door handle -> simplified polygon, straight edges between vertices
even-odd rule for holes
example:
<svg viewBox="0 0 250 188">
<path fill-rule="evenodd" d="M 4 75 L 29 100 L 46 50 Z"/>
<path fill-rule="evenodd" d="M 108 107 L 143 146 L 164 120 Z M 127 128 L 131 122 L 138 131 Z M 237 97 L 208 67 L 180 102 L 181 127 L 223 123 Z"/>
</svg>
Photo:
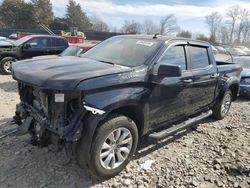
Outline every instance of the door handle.
<svg viewBox="0 0 250 188">
<path fill-rule="evenodd" d="M 217 78 L 219 76 L 217 74 L 213 74 L 209 77 L 212 78 Z"/>
<path fill-rule="evenodd" d="M 184 79 L 183 82 L 188 83 L 190 83 L 194 80 L 190 79 Z"/>
</svg>

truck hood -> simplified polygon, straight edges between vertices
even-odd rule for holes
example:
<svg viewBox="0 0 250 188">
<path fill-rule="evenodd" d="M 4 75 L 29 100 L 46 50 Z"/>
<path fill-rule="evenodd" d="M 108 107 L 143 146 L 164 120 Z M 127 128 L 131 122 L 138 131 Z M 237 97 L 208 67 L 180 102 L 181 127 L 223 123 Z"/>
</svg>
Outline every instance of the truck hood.
<svg viewBox="0 0 250 188">
<path fill-rule="evenodd" d="M 42 88 L 46 89 L 65 90 L 71 90 L 75 88 L 79 82 L 84 80 L 103 76 L 111 74 L 119 73 L 129 71 L 131 68 L 124 67 L 110 64 L 97 61 L 91 59 L 75 57 L 60 57 L 53 59 L 34 59 L 16 62 L 17 63 L 13 63 L 12 70 L 12 74 L 13 78 L 19 81 Z"/>
<path fill-rule="evenodd" d="M 13 45 L 13 44 L 9 42 L 4 40 L 0 40 L 0 48 L 6 48 L 14 46 Z"/>
</svg>

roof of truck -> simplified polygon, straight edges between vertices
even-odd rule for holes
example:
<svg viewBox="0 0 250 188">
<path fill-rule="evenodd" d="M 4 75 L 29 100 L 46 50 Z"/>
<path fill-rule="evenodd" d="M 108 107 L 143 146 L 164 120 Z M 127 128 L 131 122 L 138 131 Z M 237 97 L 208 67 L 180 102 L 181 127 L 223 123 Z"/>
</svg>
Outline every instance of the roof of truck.
<svg viewBox="0 0 250 188">
<path fill-rule="evenodd" d="M 132 38 L 145 39 L 150 40 L 150 39 L 154 40 L 163 41 L 187 41 L 191 43 L 203 45 L 207 46 L 211 45 L 208 42 L 204 41 L 191 39 L 189 38 L 177 37 L 161 35 L 147 35 L 141 34 L 143 35 L 137 34 L 130 34 L 128 35 L 120 35 L 117 37 L 125 37 Z"/>
</svg>

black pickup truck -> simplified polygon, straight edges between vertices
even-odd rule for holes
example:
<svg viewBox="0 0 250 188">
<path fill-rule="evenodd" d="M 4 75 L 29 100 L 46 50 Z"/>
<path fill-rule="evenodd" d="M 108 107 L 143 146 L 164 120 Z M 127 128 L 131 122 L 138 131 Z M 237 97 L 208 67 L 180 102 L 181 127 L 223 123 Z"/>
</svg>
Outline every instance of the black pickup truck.
<svg viewBox="0 0 250 188">
<path fill-rule="evenodd" d="M 59 36 L 43 35 L 31 35 L 21 38 L 16 41 L 11 41 L 7 43 L 7 42 L 3 44 L 0 44 L 0 70 L 5 74 L 10 74 L 11 72 L 11 64 L 14 62 L 19 60 L 31 58 L 36 56 L 49 55 L 59 54 L 69 46 L 67 40 L 64 38 Z"/>
<path fill-rule="evenodd" d="M 17 106 L 15 120 L 23 131 L 29 131 L 32 143 L 41 146 L 46 146 L 51 143 L 61 145 L 77 160 L 80 166 L 87 166 L 93 176 L 101 179 L 111 177 L 120 172 L 127 164 L 135 153 L 139 138 L 146 135 L 152 142 L 176 133 L 188 127 L 193 123 L 211 115 L 217 119 L 223 119 L 228 112 L 232 101 L 237 98 L 239 88 L 240 74 L 243 69 L 239 66 L 215 61 L 211 47 L 209 43 L 188 39 L 158 36 L 125 35 L 113 37 L 99 44 L 80 57 L 61 57 L 51 60 L 27 60 L 13 65 L 12 73 L 13 77 L 18 82 L 19 92 L 21 102 Z"/>
</svg>

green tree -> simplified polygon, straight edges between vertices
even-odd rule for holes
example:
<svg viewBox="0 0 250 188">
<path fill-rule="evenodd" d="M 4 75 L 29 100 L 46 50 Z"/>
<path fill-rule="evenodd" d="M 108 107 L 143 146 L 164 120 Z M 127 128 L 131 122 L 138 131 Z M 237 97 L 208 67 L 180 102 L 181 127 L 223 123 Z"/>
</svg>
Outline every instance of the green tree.
<svg viewBox="0 0 250 188">
<path fill-rule="evenodd" d="M 88 18 L 84 12 L 83 12 L 79 3 L 77 3 L 73 0 L 69 0 L 69 4 L 67 6 L 66 14 L 66 18 L 68 22 L 69 27 L 78 27 L 78 29 L 82 31 L 87 30 L 89 30 L 91 28 L 91 24 Z"/>
<path fill-rule="evenodd" d="M 69 29 L 67 21 L 65 18 L 62 18 L 56 17 L 53 21 L 49 26 L 51 29 L 56 30 L 67 30 Z"/>
<path fill-rule="evenodd" d="M 30 3 L 25 3 L 25 1 L 23 0 L 4 0 L 1 6 L 0 7 L 0 14 L 1 20 L 4 25 L 9 28 L 19 28 L 17 29 L 31 28 L 35 27 L 36 24 L 34 18 L 34 8 L 32 4 Z"/>
<path fill-rule="evenodd" d="M 50 1 L 51 0 L 31 0 L 32 5 L 33 4 L 35 12 L 35 19 L 36 21 L 46 25 L 49 26 L 50 22 L 51 24 L 54 18 L 54 15 L 52 9 L 52 5 Z"/>
</svg>

